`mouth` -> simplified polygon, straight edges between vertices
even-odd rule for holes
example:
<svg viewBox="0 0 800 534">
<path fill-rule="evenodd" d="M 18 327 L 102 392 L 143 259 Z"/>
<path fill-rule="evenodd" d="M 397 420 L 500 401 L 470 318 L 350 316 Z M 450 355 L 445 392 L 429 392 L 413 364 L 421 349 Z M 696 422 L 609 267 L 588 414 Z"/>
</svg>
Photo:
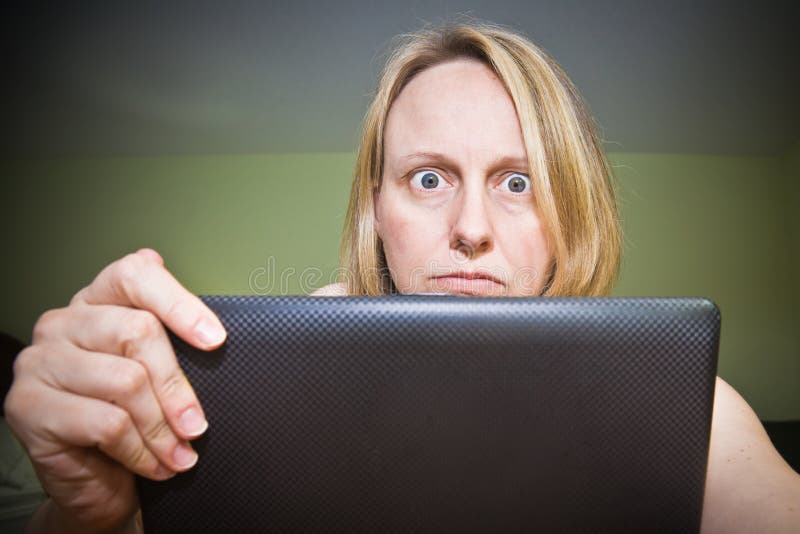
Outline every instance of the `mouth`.
<svg viewBox="0 0 800 534">
<path fill-rule="evenodd" d="M 431 279 L 436 289 L 444 292 L 468 295 L 491 295 L 502 293 L 505 289 L 505 284 L 498 278 L 487 272 L 479 271 L 458 271 L 432 277 Z"/>
</svg>

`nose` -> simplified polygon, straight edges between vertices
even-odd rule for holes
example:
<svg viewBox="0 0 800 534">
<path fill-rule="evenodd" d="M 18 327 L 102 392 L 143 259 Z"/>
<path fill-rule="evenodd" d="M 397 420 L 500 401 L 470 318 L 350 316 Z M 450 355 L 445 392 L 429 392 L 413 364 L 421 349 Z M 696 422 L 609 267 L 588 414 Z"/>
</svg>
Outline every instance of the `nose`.
<svg viewBox="0 0 800 534">
<path fill-rule="evenodd" d="M 490 217 L 484 193 L 480 190 L 469 190 L 465 188 L 461 192 L 454 206 L 455 211 L 450 236 L 450 248 L 470 260 L 492 251 L 494 242 Z"/>
</svg>

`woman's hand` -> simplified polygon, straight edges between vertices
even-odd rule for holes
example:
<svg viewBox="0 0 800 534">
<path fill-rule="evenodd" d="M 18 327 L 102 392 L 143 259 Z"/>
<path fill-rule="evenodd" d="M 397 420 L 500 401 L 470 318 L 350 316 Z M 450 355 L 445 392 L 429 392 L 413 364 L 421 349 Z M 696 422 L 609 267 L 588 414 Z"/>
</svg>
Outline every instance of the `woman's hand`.
<svg viewBox="0 0 800 534">
<path fill-rule="evenodd" d="M 142 249 L 105 267 L 90 285 L 75 294 L 68 307 L 44 312 L 34 327 L 32 345 L 20 353 L 15 361 L 13 385 L 5 401 L 5 413 L 11 427 L 24 446 L 51 501 L 41 508 L 34 520 L 49 530 L 56 525 L 65 530 L 94 531 L 113 530 L 128 522 L 138 508 L 133 473 L 159 481 L 191 468 L 198 459 L 188 441 L 202 434 L 208 426 L 195 393 L 179 367 L 164 325 L 189 343 L 201 349 L 215 349 L 225 340 L 225 331 L 218 319 L 198 298 L 190 293 L 164 268 L 162 259 L 154 250 Z"/>
</svg>

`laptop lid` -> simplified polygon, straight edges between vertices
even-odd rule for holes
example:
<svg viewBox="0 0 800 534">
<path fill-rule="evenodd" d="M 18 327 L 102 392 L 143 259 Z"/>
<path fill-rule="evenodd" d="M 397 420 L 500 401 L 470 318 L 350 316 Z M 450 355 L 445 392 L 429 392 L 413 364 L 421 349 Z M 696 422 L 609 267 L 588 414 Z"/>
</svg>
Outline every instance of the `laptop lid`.
<svg viewBox="0 0 800 534">
<path fill-rule="evenodd" d="M 690 298 L 473 298 L 411 295 L 374 298 L 254 297 L 202 297 L 229 331 L 225 346 L 211 353 L 200 352 L 172 336 L 178 359 L 199 397 L 211 426 L 194 444 L 201 458 L 193 469 L 165 482 L 137 480 L 146 532 L 197 532 L 314 531 L 379 532 L 592 531 L 697 532 L 700 526 L 719 338 L 719 313 L 712 301 Z"/>
</svg>

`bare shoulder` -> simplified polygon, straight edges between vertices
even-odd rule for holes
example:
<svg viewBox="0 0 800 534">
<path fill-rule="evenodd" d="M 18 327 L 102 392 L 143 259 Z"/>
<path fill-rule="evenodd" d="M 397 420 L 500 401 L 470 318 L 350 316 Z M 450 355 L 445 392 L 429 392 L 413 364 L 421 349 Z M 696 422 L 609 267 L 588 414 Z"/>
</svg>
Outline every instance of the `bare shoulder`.
<svg viewBox="0 0 800 534">
<path fill-rule="evenodd" d="M 742 396 L 724 380 L 717 377 L 701 533 L 705 534 L 721 532 L 729 533 L 770 532 L 781 533 L 800 532 L 800 478 L 783 459 L 774 447 L 755 413 Z"/>
<path fill-rule="evenodd" d="M 316 290 L 309 295 L 311 296 L 347 296 L 347 289 L 345 283 L 334 283 L 322 287 Z"/>
</svg>

